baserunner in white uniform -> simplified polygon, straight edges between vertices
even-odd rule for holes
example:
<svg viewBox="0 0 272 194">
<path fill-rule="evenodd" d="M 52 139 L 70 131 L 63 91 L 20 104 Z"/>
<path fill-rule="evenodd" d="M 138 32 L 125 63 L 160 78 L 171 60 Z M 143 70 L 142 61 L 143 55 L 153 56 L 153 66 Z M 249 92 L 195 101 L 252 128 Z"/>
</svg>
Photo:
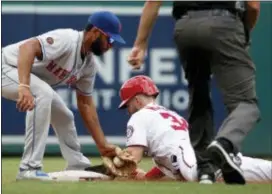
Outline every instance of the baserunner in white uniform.
<svg viewBox="0 0 272 194">
<path fill-rule="evenodd" d="M 151 156 L 156 164 L 165 168 L 172 172 L 182 175 L 187 181 L 194 181 L 197 176 L 196 165 L 196 160 L 195 153 L 191 144 L 188 131 L 188 125 L 187 121 L 175 112 L 168 109 L 155 103 L 155 99 L 160 92 L 154 83 L 149 77 L 140 75 L 131 78 L 123 84 L 120 90 L 120 96 L 122 101 L 119 108 L 126 108 L 131 116 L 127 124 L 127 135 L 126 150 L 132 154 L 139 163 L 145 151 L 147 151 Z"/>
<path fill-rule="evenodd" d="M 239 159 L 241 164 L 240 167 L 242 169 L 245 179 L 247 183 L 272 183 L 272 161 L 267 160 L 259 158 L 255 158 L 246 156 L 244 156 L 240 153 L 238 153 L 237 156 Z M 167 169 L 161 166 L 159 167 L 156 166 L 152 168 L 152 169 L 145 173 L 144 171 L 139 171 L 141 172 L 136 174 L 135 178 L 139 180 L 158 180 L 163 178 L 165 180 L 170 180 L 168 179 L 184 181 L 186 180 L 179 174 L 175 174 Z M 216 171 L 215 175 L 216 181 L 222 181 L 223 179 L 222 173 L 220 169 Z M 206 184 L 211 184 L 211 182 L 206 181 Z"/>
<path fill-rule="evenodd" d="M 165 175 L 170 178 L 179 180 L 192 181 L 197 181 L 197 165 L 195 153 L 191 144 L 188 129 L 188 124 L 186 120 L 177 113 L 157 104 L 155 101 L 159 91 L 154 82 L 148 76 L 135 76 L 126 81 L 122 86 L 120 90 L 120 96 L 122 101 L 119 108 L 126 108 L 131 116 L 127 124 L 127 133 L 126 150 L 132 154 L 138 162 L 140 162 L 145 152 L 148 152 L 157 167 L 147 173 L 136 174 L 136 178 L 155 179 Z M 272 169 L 272 162 L 270 161 L 242 156 L 241 152 L 234 160 L 238 166 L 242 169 L 247 182 L 272 182 L 272 177 L 271 173 Z M 217 176 L 218 180 L 225 177 Z"/>
<path fill-rule="evenodd" d="M 50 125 L 51 124 L 58 138 L 62 154 L 67 163 L 67 169 L 84 169 L 90 166 L 90 162 L 80 151 L 80 144 L 78 139 L 73 115 L 59 95 L 54 91 L 53 87 L 61 85 L 66 85 L 77 90 L 77 105 L 86 127 L 93 138 L 101 155 L 114 155 L 115 146 L 107 142 L 100 126 L 92 95 L 97 68 L 94 55 L 101 55 L 110 49 L 115 42 L 126 43 L 120 35 L 121 29 L 121 24 L 117 16 L 110 12 L 101 11 L 93 13 L 88 19 L 87 25 L 84 31 L 78 31 L 71 29 L 57 29 L 23 41 L 4 47 L 2 51 L 2 96 L 7 99 L 17 102 L 17 108 L 21 111 L 26 111 L 25 136 L 25 143 L 24 150 L 17 179 L 49 179 L 48 175 L 42 171 L 42 161 L 44 153 Z"/>
</svg>

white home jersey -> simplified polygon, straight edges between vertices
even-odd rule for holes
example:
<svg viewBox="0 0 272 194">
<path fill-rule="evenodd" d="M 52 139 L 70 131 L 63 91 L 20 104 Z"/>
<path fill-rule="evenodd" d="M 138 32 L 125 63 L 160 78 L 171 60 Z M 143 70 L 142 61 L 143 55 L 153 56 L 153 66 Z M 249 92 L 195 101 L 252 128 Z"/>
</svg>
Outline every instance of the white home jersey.
<svg viewBox="0 0 272 194">
<path fill-rule="evenodd" d="M 193 152 L 191 147 L 189 135 L 188 130 L 188 125 L 187 121 L 175 112 L 169 110 L 162 106 L 155 104 L 151 103 L 137 112 L 133 114 L 128 122 L 127 127 L 127 139 L 126 146 L 140 145 L 146 147 L 148 152 L 153 158 L 155 162 L 158 166 L 164 166 L 172 171 L 173 166 L 171 157 L 174 155 L 179 155 L 184 150 L 189 150 Z M 194 156 L 194 153 L 191 155 Z M 191 159 L 194 161 L 194 158 Z M 189 158 L 190 161 L 190 155 Z"/>
<path fill-rule="evenodd" d="M 35 59 L 31 72 L 50 85 L 54 86 L 66 84 L 73 87 L 77 89 L 81 92 L 86 95 L 91 95 L 93 88 L 96 73 L 97 69 L 94 57 L 91 53 L 85 57 L 84 61 L 82 61 L 81 54 L 81 48 L 83 37 L 83 31 L 80 32 L 72 29 L 57 29 L 43 34 L 36 37 L 39 41 L 41 45 L 43 57 L 42 59 Z M 19 50 L 20 45 L 28 40 L 23 40 L 23 41 L 7 46 L 2 49 L 2 57 L 5 64 L 15 67 L 17 67 L 18 56 Z"/>
</svg>

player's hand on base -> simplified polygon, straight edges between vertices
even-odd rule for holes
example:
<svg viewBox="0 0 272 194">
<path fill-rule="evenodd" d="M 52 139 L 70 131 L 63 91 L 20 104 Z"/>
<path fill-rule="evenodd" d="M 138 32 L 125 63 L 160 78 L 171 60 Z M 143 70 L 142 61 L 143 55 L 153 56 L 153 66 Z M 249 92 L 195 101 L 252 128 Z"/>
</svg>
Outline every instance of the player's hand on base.
<svg viewBox="0 0 272 194">
<path fill-rule="evenodd" d="M 24 111 L 29 111 L 33 110 L 34 106 L 35 106 L 34 102 L 34 98 L 32 94 L 31 93 L 30 88 L 26 87 L 19 87 L 18 90 L 18 96 L 17 105 L 16 105 L 19 111 L 26 112 Z"/>
<path fill-rule="evenodd" d="M 116 149 L 118 146 L 111 144 L 106 144 L 103 146 L 99 146 L 98 148 L 101 155 L 102 156 L 112 157 L 116 156 Z"/>
<path fill-rule="evenodd" d="M 140 69 L 144 62 L 145 55 L 146 49 L 137 47 L 133 47 L 129 55 L 127 60 L 134 70 L 135 69 Z"/>
</svg>

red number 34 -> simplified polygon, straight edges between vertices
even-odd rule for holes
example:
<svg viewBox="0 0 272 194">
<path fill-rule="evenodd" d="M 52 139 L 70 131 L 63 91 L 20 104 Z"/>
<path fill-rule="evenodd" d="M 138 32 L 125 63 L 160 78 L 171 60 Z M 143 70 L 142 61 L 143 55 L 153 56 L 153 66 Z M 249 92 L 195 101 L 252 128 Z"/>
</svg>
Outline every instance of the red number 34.
<svg viewBox="0 0 272 194">
<path fill-rule="evenodd" d="M 171 127 L 175 130 L 182 130 L 187 131 L 188 127 L 188 124 L 186 120 L 180 117 L 176 117 L 176 116 L 168 112 L 161 112 L 160 115 L 165 119 L 166 119 L 170 118 L 172 123 Z"/>
</svg>

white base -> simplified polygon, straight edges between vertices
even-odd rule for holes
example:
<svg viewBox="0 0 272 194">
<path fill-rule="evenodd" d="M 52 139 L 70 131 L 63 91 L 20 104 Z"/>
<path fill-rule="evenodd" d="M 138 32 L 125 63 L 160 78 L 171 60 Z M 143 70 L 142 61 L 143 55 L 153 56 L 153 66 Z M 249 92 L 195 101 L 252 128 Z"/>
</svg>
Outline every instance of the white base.
<svg viewBox="0 0 272 194">
<path fill-rule="evenodd" d="M 55 181 L 69 181 L 73 182 L 86 181 L 105 180 L 111 180 L 112 178 L 106 175 L 94 172 L 88 171 L 69 170 L 68 170 L 67 171 L 51 172 L 48 173 L 49 176 Z"/>
</svg>

